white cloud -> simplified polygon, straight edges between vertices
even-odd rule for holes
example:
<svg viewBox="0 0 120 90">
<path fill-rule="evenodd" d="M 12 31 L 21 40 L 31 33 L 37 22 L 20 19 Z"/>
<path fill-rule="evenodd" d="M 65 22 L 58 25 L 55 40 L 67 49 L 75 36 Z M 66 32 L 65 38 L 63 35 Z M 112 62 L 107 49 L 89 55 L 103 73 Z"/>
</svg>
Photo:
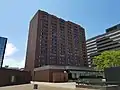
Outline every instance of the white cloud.
<svg viewBox="0 0 120 90">
<path fill-rule="evenodd" d="M 6 64 L 7 65 L 10 67 L 15 67 L 24 68 L 25 61 L 23 60 L 25 59 L 21 60 L 17 60 L 13 58 L 6 58 L 4 59 L 3 68 Z"/>
<path fill-rule="evenodd" d="M 22 58 L 16 59 L 16 57 L 14 55 L 18 50 L 16 46 L 12 43 L 8 42 L 6 46 L 5 55 L 3 62 L 3 68 L 6 64 L 7 65 L 10 67 L 15 67 L 24 68 L 24 64 L 25 64 L 24 58 L 20 59 Z"/>
<path fill-rule="evenodd" d="M 13 44 L 8 42 L 6 46 L 5 55 L 5 57 L 12 56 L 15 52 L 19 51 L 18 50 Z"/>
</svg>

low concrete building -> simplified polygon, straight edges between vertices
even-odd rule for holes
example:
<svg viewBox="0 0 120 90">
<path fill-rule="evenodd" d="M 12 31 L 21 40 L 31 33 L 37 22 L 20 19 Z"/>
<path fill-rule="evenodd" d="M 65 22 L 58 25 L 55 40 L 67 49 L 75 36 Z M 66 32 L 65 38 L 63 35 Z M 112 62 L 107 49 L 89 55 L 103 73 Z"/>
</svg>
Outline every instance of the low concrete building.
<svg viewBox="0 0 120 90">
<path fill-rule="evenodd" d="M 30 83 L 31 79 L 31 73 L 27 71 L 23 71 L 15 69 L 4 68 L 0 68 L 0 86 L 14 85 L 19 84 L 23 84 Z"/>
<path fill-rule="evenodd" d="M 79 78 L 79 76 L 84 75 L 88 75 L 89 73 L 89 75 L 98 73 L 100 76 L 99 72 L 95 71 L 91 68 L 83 67 L 77 67 L 73 66 L 75 67 L 71 66 L 58 66 L 52 65 L 49 65 L 45 66 L 37 68 L 34 69 L 34 75 L 33 80 L 36 81 L 51 82 L 68 82 L 66 81 L 73 79 L 71 80 L 75 79 L 74 80 Z"/>
</svg>

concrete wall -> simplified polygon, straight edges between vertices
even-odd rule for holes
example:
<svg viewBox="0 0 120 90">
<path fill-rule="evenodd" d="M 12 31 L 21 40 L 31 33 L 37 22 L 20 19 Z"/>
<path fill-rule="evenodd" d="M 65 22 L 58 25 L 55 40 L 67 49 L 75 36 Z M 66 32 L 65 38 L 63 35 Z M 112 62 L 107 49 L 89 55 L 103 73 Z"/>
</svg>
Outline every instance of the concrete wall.
<svg viewBox="0 0 120 90">
<path fill-rule="evenodd" d="M 64 82 L 68 80 L 68 74 L 66 74 L 62 72 L 54 72 L 53 75 L 53 82 Z"/>
<path fill-rule="evenodd" d="M 31 80 L 31 75 L 30 72 L 27 72 L 27 71 L 19 71 L 19 70 L 13 70 L 13 69 L 4 69 L 4 68 L 2 68 L 0 69 L 0 86 L 6 86 L 6 85 L 25 84 L 25 83 L 30 83 L 30 80 Z M 13 79 L 15 79 L 13 80 Z M 13 82 L 12 81 L 13 81 Z"/>
<path fill-rule="evenodd" d="M 104 71 L 106 80 L 109 82 L 119 82 L 120 84 L 120 67 L 113 67 L 109 68 L 106 68 Z"/>
<path fill-rule="evenodd" d="M 76 90 L 83 90 L 81 89 L 86 90 L 120 90 L 119 86 L 116 85 L 112 86 L 101 86 L 89 85 L 76 85 Z"/>
<path fill-rule="evenodd" d="M 68 74 L 63 72 L 65 71 L 63 70 L 55 70 L 50 69 L 46 70 L 39 70 L 35 71 L 34 76 L 34 81 L 38 81 L 51 82 L 63 82 L 68 81 Z"/>
<path fill-rule="evenodd" d="M 49 76 L 49 70 L 42 70 L 40 71 L 35 71 L 34 74 L 34 81 L 36 81 L 49 82 L 50 81 Z"/>
<path fill-rule="evenodd" d="M 29 29 L 28 41 L 27 45 L 26 56 L 25 69 L 32 72 L 31 73 L 33 76 L 33 70 L 35 67 L 36 60 L 35 62 L 36 58 L 35 60 L 36 47 L 37 41 L 36 43 L 37 38 L 38 24 L 38 13 L 36 13 L 30 22 Z"/>
</svg>

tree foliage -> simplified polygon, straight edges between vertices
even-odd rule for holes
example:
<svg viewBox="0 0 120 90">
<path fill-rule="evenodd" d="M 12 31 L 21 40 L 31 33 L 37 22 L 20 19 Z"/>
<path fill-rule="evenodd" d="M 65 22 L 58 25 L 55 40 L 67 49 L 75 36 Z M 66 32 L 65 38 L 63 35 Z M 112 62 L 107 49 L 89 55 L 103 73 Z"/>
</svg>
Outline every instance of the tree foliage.
<svg viewBox="0 0 120 90">
<path fill-rule="evenodd" d="M 104 70 L 104 68 L 112 67 L 119 66 L 120 66 L 120 50 L 115 50 L 117 51 L 113 50 L 111 51 L 105 51 L 103 52 L 99 55 L 94 57 L 93 60 L 93 65 L 96 65 L 95 69 L 96 68 L 98 70 Z"/>
</svg>

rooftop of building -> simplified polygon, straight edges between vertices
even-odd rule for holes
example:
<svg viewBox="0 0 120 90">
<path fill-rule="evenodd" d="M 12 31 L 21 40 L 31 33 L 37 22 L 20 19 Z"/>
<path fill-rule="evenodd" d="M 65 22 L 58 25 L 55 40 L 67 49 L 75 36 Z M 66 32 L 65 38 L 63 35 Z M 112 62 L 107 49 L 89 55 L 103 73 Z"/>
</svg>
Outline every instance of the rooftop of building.
<svg viewBox="0 0 120 90">
<path fill-rule="evenodd" d="M 87 42 L 97 38 L 101 37 L 105 35 L 105 32 L 104 34 L 98 35 L 91 38 L 87 39 Z"/>
<path fill-rule="evenodd" d="M 6 39 L 8 38 L 1 36 L 0 36 L 0 40 L 1 38 Z"/>
<path fill-rule="evenodd" d="M 42 10 L 38 10 L 31 20 L 38 14 L 36 13 L 38 13 L 42 12 L 52 16 L 56 18 L 58 18 L 69 23 L 76 25 L 83 29 L 84 29 L 80 24 L 72 22 L 72 21 L 67 20 L 63 19 L 60 17 L 54 15 L 50 13 L 46 12 Z"/>
<path fill-rule="evenodd" d="M 115 25 L 107 29 L 106 28 L 106 33 L 118 30 L 120 30 L 120 24 L 116 24 L 118 25 Z"/>
<path fill-rule="evenodd" d="M 87 39 L 87 42 L 92 40 L 103 36 L 107 34 L 108 33 L 115 32 L 113 31 L 120 30 L 120 24 L 116 24 L 118 25 L 115 25 L 107 29 L 106 28 L 106 32 L 100 35 L 95 36 L 91 38 Z"/>
<path fill-rule="evenodd" d="M 76 66 L 61 66 L 51 65 L 48 65 L 40 67 L 34 69 L 34 71 L 42 70 L 55 69 L 68 70 L 87 70 L 90 71 L 95 69 L 88 67 L 82 67 L 78 66 L 80 67 Z"/>
</svg>

